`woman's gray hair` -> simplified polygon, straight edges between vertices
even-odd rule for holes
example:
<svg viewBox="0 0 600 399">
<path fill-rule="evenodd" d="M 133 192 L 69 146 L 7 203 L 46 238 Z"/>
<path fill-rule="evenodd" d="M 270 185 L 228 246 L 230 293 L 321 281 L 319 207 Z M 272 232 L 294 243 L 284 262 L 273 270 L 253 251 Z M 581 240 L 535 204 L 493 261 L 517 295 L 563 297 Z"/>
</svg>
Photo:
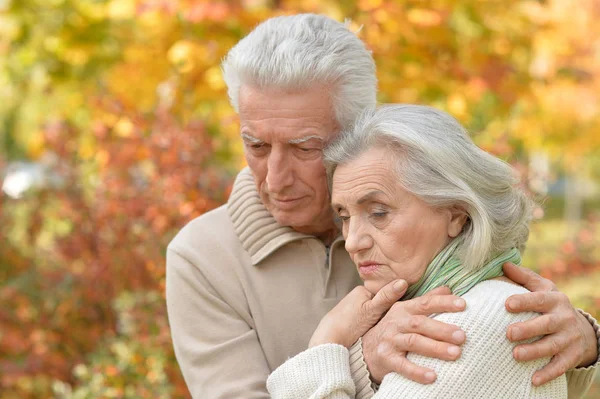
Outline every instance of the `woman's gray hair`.
<svg viewBox="0 0 600 399">
<path fill-rule="evenodd" d="M 323 15 L 307 14 L 275 17 L 265 21 L 258 26 L 229 51 L 222 63 L 223 76 L 228 88 L 228 94 L 233 108 L 239 112 L 238 100 L 240 88 L 245 84 L 263 89 L 272 88 L 286 90 L 302 90 L 315 85 L 323 85 L 330 88 L 335 115 L 342 129 L 349 128 L 358 114 L 368 107 L 376 106 L 377 81 L 375 73 L 375 64 L 371 54 L 360 39 L 343 24 Z"/>
<path fill-rule="evenodd" d="M 505 162 L 487 153 L 474 144 L 463 127 L 452 117 L 446 113 L 430 107 L 414 105 L 387 105 L 379 108 L 366 110 L 352 129 L 341 134 L 325 151 L 324 157 L 330 181 L 337 166 L 351 161 L 370 148 L 377 147 L 388 148 L 398 161 L 396 170 L 401 186 L 431 206 L 437 208 L 456 207 L 467 212 L 468 220 L 462 231 L 463 242 L 457 251 L 465 268 L 478 269 L 488 260 L 505 250 L 514 247 L 523 250 L 528 237 L 533 203 L 517 185 L 519 181 L 513 168 Z"/>
</svg>

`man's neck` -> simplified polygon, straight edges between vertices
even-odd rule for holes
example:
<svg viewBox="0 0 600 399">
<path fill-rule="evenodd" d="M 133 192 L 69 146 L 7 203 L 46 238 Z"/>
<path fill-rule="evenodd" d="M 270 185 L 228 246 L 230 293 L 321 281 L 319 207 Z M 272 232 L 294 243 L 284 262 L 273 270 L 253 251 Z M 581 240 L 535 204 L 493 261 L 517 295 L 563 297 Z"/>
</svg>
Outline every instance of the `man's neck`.
<svg viewBox="0 0 600 399">
<path fill-rule="evenodd" d="M 309 234 L 313 235 L 319 239 L 327 246 L 331 245 L 339 233 L 339 230 L 336 225 L 332 221 L 332 223 L 325 227 L 318 229 L 306 227 L 307 228 L 295 228 L 294 230 L 305 234 Z"/>
</svg>

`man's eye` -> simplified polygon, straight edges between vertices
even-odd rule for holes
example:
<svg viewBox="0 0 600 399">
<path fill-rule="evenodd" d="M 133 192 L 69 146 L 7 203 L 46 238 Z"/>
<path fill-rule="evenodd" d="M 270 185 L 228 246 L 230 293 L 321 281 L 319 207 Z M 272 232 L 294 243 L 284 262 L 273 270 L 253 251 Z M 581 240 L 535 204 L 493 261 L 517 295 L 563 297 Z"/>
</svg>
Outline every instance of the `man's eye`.
<svg viewBox="0 0 600 399">
<path fill-rule="evenodd" d="M 315 148 L 309 148 L 297 147 L 298 149 L 299 150 L 304 153 L 311 153 L 309 152 L 317 151 L 317 149 Z"/>
<path fill-rule="evenodd" d="M 251 144 L 250 148 L 251 147 L 253 149 L 259 149 L 263 147 L 265 145 L 261 143 L 259 144 Z"/>
</svg>

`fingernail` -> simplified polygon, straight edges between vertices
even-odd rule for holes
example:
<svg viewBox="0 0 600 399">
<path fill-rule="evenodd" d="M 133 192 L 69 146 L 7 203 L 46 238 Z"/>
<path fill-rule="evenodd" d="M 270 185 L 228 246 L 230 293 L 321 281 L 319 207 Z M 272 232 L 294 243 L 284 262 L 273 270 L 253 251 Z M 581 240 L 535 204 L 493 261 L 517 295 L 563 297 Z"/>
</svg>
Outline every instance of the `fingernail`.
<svg viewBox="0 0 600 399">
<path fill-rule="evenodd" d="M 533 383 L 535 386 L 539 386 L 541 382 L 541 377 L 537 376 L 533 378 Z"/>
<path fill-rule="evenodd" d="M 465 306 L 466 304 L 464 300 L 465 299 L 460 298 L 453 300 L 453 304 L 457 307 L 461 308 Z"/>
<path fill-rule="evenodd" d="M 516 341 L 520 339 L 522 335 L 520 328 L 516 327 L 513 327 L 511 330 L 511 337 L 513 341 Z"/>
<path fill-rule="evenodd" d="M 452 336 L 453 340 L 458 343 L 463 343 L 466 338 L 465 334 L 462 330 L 458 330 L 454 332 L 453 331 Z"/>
<path fill-rule="evenodd" d="M 455 346 L 449 346 L 447 350 L 450 355 L 454 357 L 459 356 L 457 355 L 461 352 L 460 351 L 459 347 Z"/>
<path fill-rule="evenodd" d="M 517 352 L 519 359 L 525 359 L 525 358 L 527 354 L 527 350 L 524 348 L 519 348 L 517 351 Z"/>
<path fill-rule="evenodd" d="M 520 305 L 520 301 L 517 299 L 510 299 L 508 303 L 508 307 L 513 310 L 516 310 Z"/>
<path fill-rule="evenodd" d="M 398 292 L 402 292 L 405 288 L 406 286 L 406 282 L 403 280 L 401 280 L 397 282 L 393 285 L 394 290 Z"/>
<path fill-rule="evenodd" d="M 436 377 L 435 373 L 431 372 L 427 372 L 425 375 L 426 380 L 430 382 L 431 382 L 435 381 Z"/>
</svg>

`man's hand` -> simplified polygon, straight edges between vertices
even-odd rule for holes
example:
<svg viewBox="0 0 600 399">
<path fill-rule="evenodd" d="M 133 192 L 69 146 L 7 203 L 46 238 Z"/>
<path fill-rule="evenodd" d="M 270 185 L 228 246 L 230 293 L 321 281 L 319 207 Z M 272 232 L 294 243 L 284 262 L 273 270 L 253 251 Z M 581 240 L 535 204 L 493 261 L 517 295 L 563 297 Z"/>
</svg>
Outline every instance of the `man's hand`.
<svg viewBox="0 0 600 399">
<path fill-rule="evenodd" d="M 390 309 L 404 294 L 408 286 L 405 280 L 397 280 L 387 284 L 374 295 L 369 292 L 363 285 L 355 288 L 345 297 L 329 312 L 323 317 L 312 336 L 308 348 L 318 345 L 328 343 L 336 343 L 348 347 L 352 346 L 356 341 L 381 319 L 382 315 Z"/>
<path fill-rule="evenodd" d="M 391 372 L 396 372 L 414 381 L 425 384 L 433 383 L 437 377 L 434 371 L 429 369 L 418 366 L 406 359 L 407 351 L 444 360 L 455 360 L 459 357 L 461 352 L 459 347 L 465 340 L 465 334 L 460 328 L 426 317 L 432 314 L 446 312 L 458 312 L 464 310 L 466 305 L 464 299 L 450 294 L 450 290 L 446 287 L 440 287 L 423 296 L 406 301 L 395 303 L 384 317 L 370 330 L 362 337 L 363 354 L 372 380 L 379 384 L 384 376 Z"/>
<path fill-rule="evenodd" d="M 528 321 L 510 325 L 507 331 L 507 336 L 510 341 L 516 342 L 539 336 L 545 336 L 534 343 L 515 346 L 513 353 L 514 358 L 519 361 L 527 361 L 544 357 L 553 357 L 550 363 L 533 375 L 532 381 L 535 386 L 541 385 L 558 377 L 571 368 L 590 365 L 594 363 L 598 356 L 597 342 L 594 330 L 585 317 L 574 309 L 566 295 L 558 291 L 555 285 L 550 280 L 543 278 L 529 269 L 523 268 L 507 262 L 504 266 L 504 272 L 507 277 L 533 292 L 509 297 L 506 302 L 507 311 L 514 313 L 532 311 L 544 314 Z"/>
</svg>

